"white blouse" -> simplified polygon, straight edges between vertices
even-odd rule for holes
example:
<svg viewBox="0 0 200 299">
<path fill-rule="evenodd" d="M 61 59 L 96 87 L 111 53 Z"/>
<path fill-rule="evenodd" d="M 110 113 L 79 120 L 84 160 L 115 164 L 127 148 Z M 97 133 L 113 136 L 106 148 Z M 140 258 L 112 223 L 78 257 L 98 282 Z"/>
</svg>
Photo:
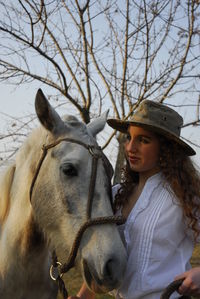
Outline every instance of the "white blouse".
<svg viewBox="0 0 200 299">
<path fill-rule="evenodd" d="M 185 223 L 182 209 L 170 188 L 163 179 L 160 172 L 147 180 L 142 192 L 135 205 L 129 215 L 125 224 L 118 227 L 119 231 L 126 248 L 128 256 L 128 262 L 123 282 L 121 286 L 115 293 L 116 298 L 133 299 L 159 299 L 162 292 L 167 285 L 173 281 L 175 276 L 191 268 L 190 260 L 194 247 L 191 231 L 189 232 Z M 113 187 L 113 196 L 114 196 L 121 185 L 117 185 Z M 181 296 L 176 292 L 170 298 L 178 298 Z"/>
</svg>

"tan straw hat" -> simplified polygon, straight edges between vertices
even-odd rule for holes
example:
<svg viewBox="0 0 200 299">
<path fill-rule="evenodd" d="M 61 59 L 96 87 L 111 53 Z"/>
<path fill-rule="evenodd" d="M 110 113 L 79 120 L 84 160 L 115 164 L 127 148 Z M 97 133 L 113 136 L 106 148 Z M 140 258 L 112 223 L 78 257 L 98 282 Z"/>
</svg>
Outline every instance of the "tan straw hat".
<svg viewBox="0 0 200 299">
<path fill-rule="evenodd" d="M 184 148 L 185 152 L 188 156 L 195 155 L 196 153 L 187 143 L 183 141 L 180 137 L 181 128 L 183 124 L 183 118 L 174 110 L 160 103 L 148 100 L 143 100 L 129 120 L 125 121 L 117 119 L 108 119 L 107 121 L 108 125 L 117 130 L 125 133 L 130 125 L 140 126 L 144 128 L 149 129 L 157 133 L 166 137 L 167 138 L 176 142 L 183 148 Z"/>
</svg>

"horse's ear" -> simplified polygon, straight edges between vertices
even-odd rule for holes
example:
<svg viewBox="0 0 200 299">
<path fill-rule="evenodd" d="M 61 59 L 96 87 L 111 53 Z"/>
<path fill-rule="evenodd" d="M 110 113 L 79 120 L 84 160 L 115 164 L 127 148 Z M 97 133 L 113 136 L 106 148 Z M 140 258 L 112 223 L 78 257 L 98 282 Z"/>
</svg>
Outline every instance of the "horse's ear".
<svg viewBox="0 0 200 299">
<path fill-rule="evenodd" d="M 41 89 L 40 88 L 37 92 L 35 100 L 35 108 L 38 118 L 41 123 L 46 129 L 54 134 L 55 134 L 57 130 L 61 128 L 64 124 L 62 120 L 58 114 L 55 110 L 50 104 L 44 95 Z"/>
<path fill-rule="evenodd" d="M 88 129 L 94 137 L 101 131 L 104 129 L 106 122 L 109 110 L 108 110 L 105 112 L 99 117 L 93 120 L 91 123 L 87 124 L 87 127 Z"/>
</svg>

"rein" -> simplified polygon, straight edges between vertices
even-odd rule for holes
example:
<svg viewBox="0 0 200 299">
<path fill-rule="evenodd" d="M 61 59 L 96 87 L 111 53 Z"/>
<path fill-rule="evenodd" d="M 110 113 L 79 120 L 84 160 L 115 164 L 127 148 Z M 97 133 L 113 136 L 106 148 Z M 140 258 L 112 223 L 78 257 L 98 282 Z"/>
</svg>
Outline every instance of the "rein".
<svg viewBox="0 0 200 299">
<path fill-rule="evenodd" d="M 165 289 L 161 295 L 160 299 L 169 299 L 173 292 L 178 291 L 179 288 L 184 280 L 185 279 L 178 279 L 180 280 L 176 280 L 169 284 Z M 187 296 L 181 296 L 180 299 L 191 299 L 191 297 L 186 295 Z"/>
<path fill-rule="evenodd" d="M 50 268 L 50 274 L 51 278 L 57 282 L 59 289 L 62 294 L 64 299 L 68 298 L 68 294 L 63 280 L 62 279 L 63 274 L 69 271 L 74 265 L 77 254 L 81 241 L 83 235 L 87 228 L 95 225 L 110 224 L 123 224 L 126 220 L 122 217 L 118 216 L 98 217 L 93 219 L 91 218 L 92 206 L 96 180 L 98 159 L 102 159 L 106 172 L 109 178 L 109 166 L 111 169 L 111 164 L 103 153 L 101 147 L 87 144 L 75 139 L 69 138 L 62 138 L 48 145 L 43 145 L 42 150 L 42 154 L 39 161 L 34 175 L 32 181 L 30 188 L 29 196 L 31 203 L 33 190 L 43 162 L 48 152 L 48 150 L 56 146 L 63 141 L 78 144 L 82 146 L 87 149 L 92 156 L 92 169 L 90 177 L 90 182 L 88 196 L 87 206 L 86 221 L 82 224 L 77 233 L 71 248 L 71 250 L 66 263 L 62 265 L 57 259 L 55 251 L 52 254 L 52 264 Z M 111 203 L 111 207 L 113 208 L 112 199 L 110 198 Z M 57 276 L 55 278 L 54 272 L 57 272 Z"/>
</svg>

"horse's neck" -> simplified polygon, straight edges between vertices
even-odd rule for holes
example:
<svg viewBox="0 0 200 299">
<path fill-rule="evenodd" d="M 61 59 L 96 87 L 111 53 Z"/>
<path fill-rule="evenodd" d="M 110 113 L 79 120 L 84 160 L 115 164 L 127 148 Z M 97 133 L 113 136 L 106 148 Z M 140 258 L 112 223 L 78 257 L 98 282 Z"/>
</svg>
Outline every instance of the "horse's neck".
<svg viewBox="0 0 200 299">
<path fill-rule="evenodd" d="M 31 212 L 26 211 L 22 206 L 17 209 L 14 206 L 10 208 L 10 212 L 3 226 L 1 231 L 0 252 L 1 252 L 0 259 L 0 265 L 1 271 L 4 267 L 8 268 L 8 264 L 4 265 L 4 263 L 10 261 L 10 264 L 13 265 L 21 261 L 19 259 L 28 260 L 30 256 L 34 260 L 34 255 L 38 256 L 44 252 L 47 252 L 45 239 L 43 235 L 39 229 L 38 226 L 33 219 Z M 18 255 L 18 259 L 14 258 Z"/>
<path fill-rule="evenodd" d="M 32 215 L 32 209 L 30 203 L 27 198 L 23 198 L 23 197 L 11 201 L 9 212 L 2 226 L 0 240 L 0 297 L 7 299 L 14 298 L 25 298 L 30 299 L 37 298 L 56 298 L 56 290 L 50 279 L 48 270 L 51 262 L 49 251 L 45 239 Z"/>
<path fill-rule="evenodd" d="M 36 150 L 31 150 L 31 146 L 26 146 L 18 153 L 15 165 L 10 168 L 1 179 L 0 186 L 0 204 L 1 208 L 0 213 L 0 298 L 8 299 L 13 298 L 23 298 L 32 299 L 37 297 L 42 299 L 51 298 L 56 298 L 56 290 L 49 276 L 49 269 L 51 260 L 46 241 L 33 217 L 32 208 L 29 197 L 29 192 L 33 174 L 39 158 L 39 154 L 36 155 Z"/>
<path fill-rule="evenodd" d="M 8 299 L 13 298 L 25 298 L 30 299 L 37 298 L 56 298 L 56 290 L 50 279 L 48 270 L 51 262 L 49 251 L 46 245 L 43 235 L 38 228 L 37 224 L 33 220 L 30 216 L 23 230 L 21 224 L 17 228 L 17 223 L 13 230 L 6 222 L 4 229 L 5 234 L 3 238 L 5 242 L 0 242 L 0 298 Z"/>
<path fill-rule="evenodd" d="M 21 171 L 23 174 L 23 166 L 19 170 L 17 169 L 13 175 L 13 178 L 7 186 L 10 190 L 3 193 L 6 194 L 6 198 L 2 198 L 2 202 L 7 202 L 7 211 L 2 223 L 1 222 L 0 249 L 0 273 L 9 272 L 9 267 L 16 267 L 20 263 L 20 259 L 28 260 L 31 254 L 33 260 L 34 258 L 34 253 L 39 252 L 43 253 L 44 249 L 47 252 L 44 239 L 35 222 L 32 215 L 32 208 L 29 199 L 28 193 L 30 182 L 30 178 L 22 176 L 19 172 Z M 23 177 L 23 180 L 19 179 Z M 16 259 L 16 255 L 18 258 Z"/>
<path fill-rule="evenodd" d="M 12 182 L 10 185 L 10 198 L 9 211 L 5 222 L 5 226 L 4 230 L 8 229 L 8 235 L 12 234 L 12 239 L 8 240 L 11 246 L 17 244 L 20 252 L 26 255 L 26 254 L 39 246 L 44 245 L 44 240 L 36 222 L 34 220 L 32 212 L 32 208 L 29 196 L 30 188 L 33 177 L 34 168 L 38 161 L 33 159 L 38 159 L 39 154 L 37 151 L 33 151 L 31 147 L 27 141 L 27 145 L 24 145 L 20 150 L 16 158 L 16 164 L 15 171 Z"/>
</svg>

